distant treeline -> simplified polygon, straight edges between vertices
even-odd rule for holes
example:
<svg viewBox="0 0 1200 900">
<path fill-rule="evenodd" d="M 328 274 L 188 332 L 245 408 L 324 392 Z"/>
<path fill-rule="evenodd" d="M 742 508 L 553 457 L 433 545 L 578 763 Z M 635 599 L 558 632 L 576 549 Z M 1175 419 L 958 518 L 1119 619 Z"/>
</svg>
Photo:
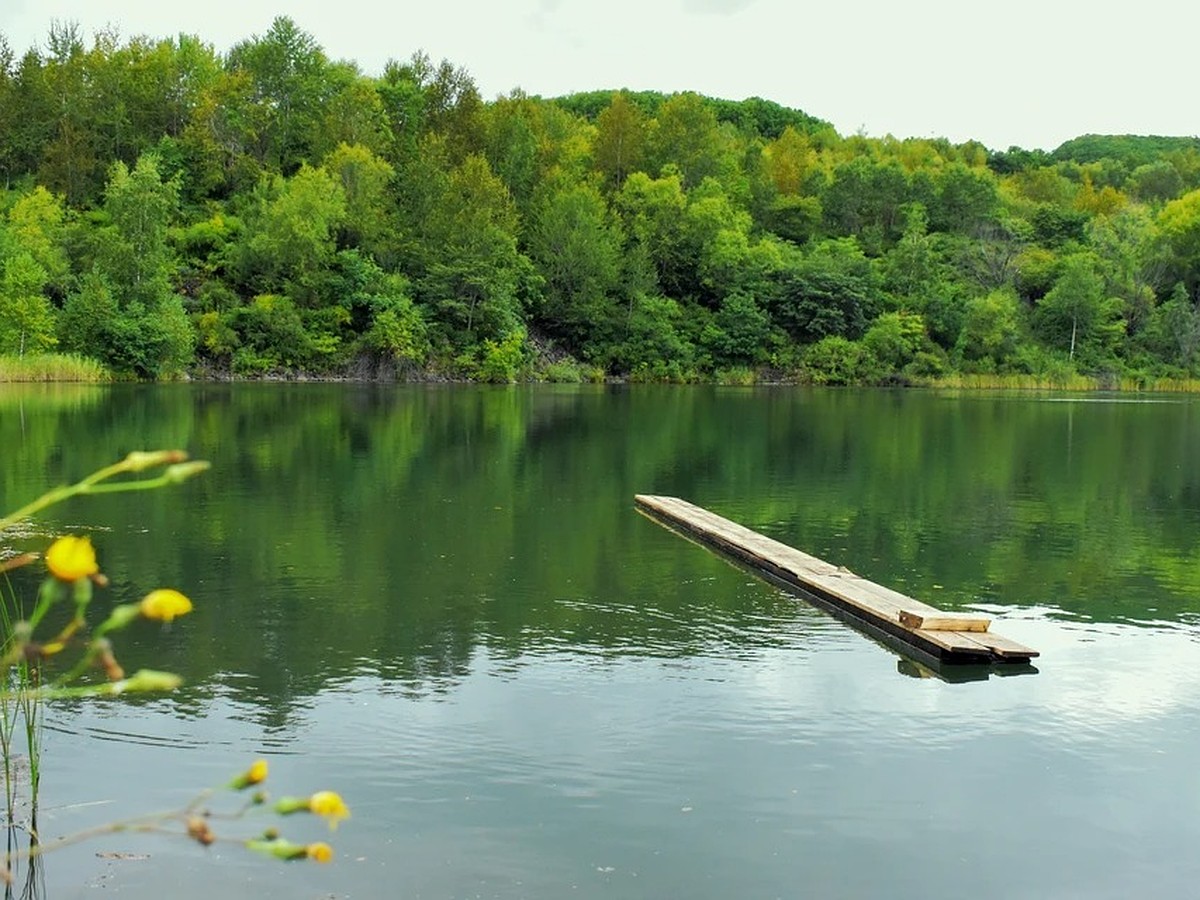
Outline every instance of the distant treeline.
<svg viewBox="0 0 1200 900">
<path fill-rule="evenodd" d="M 119 375 L 153 378 L 193 372 L 252 376 L 273 373 L 494 380 L 628 378 L 638 380 L 793 378 L 824 384 L 917 381 L 957 372 L 1058 378 L 1084 372 L 1107 380 L 1200 375 L 1200 140 L 1180 137 L 1083 136 L 1048 152 L 940 140 L 841 136 L 826 122 L 764 99 L 720 100 L 689 93 L 602 91 L 548 99 L 515 92 L 486 102 L 465 70 L 418 54 L 368 77 L 351 62 L 334 61 L 290 19 L 220 54 L 197 37 L 123 39 L 103 31 L 86 43 L 76 25 L 53 25 L 43 48 L 17 55 L 0 37 L 0 353 L 19 355 L 55 350 L 93 357 Z"/>
</svg>

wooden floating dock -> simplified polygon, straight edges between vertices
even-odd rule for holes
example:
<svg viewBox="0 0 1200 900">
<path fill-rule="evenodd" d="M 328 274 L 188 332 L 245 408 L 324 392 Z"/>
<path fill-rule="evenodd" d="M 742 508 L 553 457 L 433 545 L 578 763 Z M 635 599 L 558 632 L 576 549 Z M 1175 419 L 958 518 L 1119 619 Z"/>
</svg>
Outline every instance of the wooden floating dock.
<svg viewBox="0 0 1200 900">
<path fill-rule="evenodd" d="M 666 496 L 636 495 L 638 508 L 663 524 L 675 527 L 766 575 L 818 599 L 842 618 L 870 633 L 876 633 L 937 662 L 974 664 L 1011 663 L 1026 664 L 1040 653 L 990 631 L 990 619 L 972 613 L 947 613 L 786 545 L 683 500 Z"/>
</svg>

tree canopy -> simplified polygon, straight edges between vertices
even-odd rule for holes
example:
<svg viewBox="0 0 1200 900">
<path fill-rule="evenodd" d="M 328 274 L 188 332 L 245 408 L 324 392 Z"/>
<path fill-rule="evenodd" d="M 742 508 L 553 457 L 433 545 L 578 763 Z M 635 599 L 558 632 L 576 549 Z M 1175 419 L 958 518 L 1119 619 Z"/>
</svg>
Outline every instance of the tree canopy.
<svg viewBox="0 0 1200 900">
<path fill-rule="evenodd" d="M 95 357 L 119 374 L 153 378 L 197 371 L 402 374 L 407 377 L 512 379 L 786 377 L 826 383 L 926 377 L 953 371 L 1000 373 L 1082 372 L 1141 377 L 1200 375 L 1200 139 L 1186 137 L 1085 134 L 1049 153 L 935 139 L 839 135 L 826 121 L 762 98 L 734 99 L 609 89 L 547 99 L 518 91 L 485 101 L 466 68 L 418 53 L 368 76 L 351 61 L 333 60 L 295 21 L 281 16 L 222 55 L 199 36 L 127 39 L 56 22 L 42 48 L 0 54 L 0 352 L 18 354 L 56 348 Z"/>
</svg>

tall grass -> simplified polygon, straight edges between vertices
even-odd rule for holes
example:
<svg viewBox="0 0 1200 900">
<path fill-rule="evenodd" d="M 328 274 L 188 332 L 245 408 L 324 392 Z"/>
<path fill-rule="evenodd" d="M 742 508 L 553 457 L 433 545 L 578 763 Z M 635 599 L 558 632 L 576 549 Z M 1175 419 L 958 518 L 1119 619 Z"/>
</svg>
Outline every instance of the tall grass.
<svg viewBox="0 0 1200 900">
<path fill-rule="evenodd" d="M 108 371 L 101 363 L 91 359 L 71 354 L 40 354 L 19 356 L 0 355 L 0 382 L 81 382 L 96 383 L 111 380 Z"/>
<path fill-rule="evenodd" d="M 955 373 L 930 380 L 926 386 L 941 389 L 1092 392 L 1099 391 L 1200 393 L 1200 379 L 1155 378 L 1151 376 L 1111 378 L 1104 378 L 1075 374 L 981 374 Z"/>
<path fill-rule="evenodd" d="M 5 796 L 5 808 L 8 830 L 24 826 L 32 836 L 36 834 L 37 801 L 40 778 L 41 707 L 36 694 L 38 675 L 35 664 L 22 660 L 5 673 L 6 683 L 0 687 L 0 752 L 2 756 Z M 17 763 L 16 737 L 22 731 L 28 763 L 29 821 L 23 824 L 17 821 L 17 799 L 23 777 Z M 0 630 L 13 641 L 14 627 L 23 616 L 17 598 L 6 582 L 4 596 L 0 596 Z"/>
</svg>

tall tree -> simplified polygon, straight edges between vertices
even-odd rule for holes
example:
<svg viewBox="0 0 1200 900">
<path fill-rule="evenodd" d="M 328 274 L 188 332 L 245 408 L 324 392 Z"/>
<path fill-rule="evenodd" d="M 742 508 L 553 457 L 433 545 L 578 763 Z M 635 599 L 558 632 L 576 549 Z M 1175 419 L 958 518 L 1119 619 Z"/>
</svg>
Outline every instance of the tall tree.
<svg viewBox="0 0 1200 900">
<path fill-rule="evenodd" d="M 1063 260 L 1062 271 L 1055 285 L 1037 305 L 1034 317 L 1035 326 L 1048 345 L 1067 350 L 1069 360 L 1074 360 L 1078 348 L 1085 347 L 1110 351 L 1115 341 L 1124 331 L 1124 322 L 1118 317 L 1119 301 L 1111 301 L 1105 294 L 1103 280 L 1097 271 L 1096 261 L 1092 255 L 1080 253 Z"/>
<path fill-rule="evenodd" d="M 678 168 L 685 190 L 698 185 L 707 177 L 727 177 L 736 167 L 731 139 L 719 124 L 714 113 L 702 96 L 692 92 L 685 92 L 671 97 L 660 107 L 651 133 L 650 148 L 650 164 L 658 171 L 670 163 Z"/>
<path fill-rule="evenodd" d="M 518 215 L 509 192 L 481 155 L 470 155 L 437 184 L 431 207 L 416 225 L 420 240 L 414 284 L 418 299 L 428 306 L 440 327 L 443 340 L 454 347 L 468 347 L 489 340 L 498 342 L 521 327 L 523 309 L 536 279 L 531 263 L 517 248 Z"/>
<path fill-rule="evenodd" d="M 116 298 L 117 314 L 107 321 L 100 321 L 96 344 L 90 350 L 118 370 L 153 377 L 179 372 L 191 359 L 194 337 L 180 298 L 172 286 L 173 254 L 166 237 L 178 209 L 179 179 L 162 179 L 155 154 L 141 155 L 132 171 L 119 161 L 112 166 L 104 197 L 104 212 L 110 224 L 94 233 L 93 271 L 98 281 L 88 287 L 74 303 L 69 299 L 73 317 L 95 322 L 96 310 L 106 305 L 105 292 Z"/>
<path fill-rule="evenodd" d="M 614 93 L 608 106 L 599 113 L 596 122 L 596 132 L 593 150 L 595 168 L 604 176 L 606 182 L 611 188 L 619 190 L 630 173 L 638 170 L 643 163 L 646 143 L 647 123 L 644 115 L 625 90 Z"/>
<path fill-rule="evenodd" d="M 313 144 L 317 137 L 316 127 L 322 118 L 323 105 L 327 98 L 327 59 L 313 36 L 301 30 L 290 17 L 280 16 L 275 19 L 267 33 L 239 43 L 230 52 L 227 63 L 232 72 L 244 72 L 250 77 L 254 92 L 252 101 L 266 113 L 265 133 L 260 136 L 260 161 L 285 174 L 291 174 L 305 161 L 311 161 Z"/>
<path fill-rule="evenodd" d="M 393 182 L 396 174 L 392 166 L 365 146 L 341 144 L 324 160 L 323 168 L 340 183 L 345 199 L 345 215 L 340 223 L 345 245 L 361 247 L 379 260 L 388 255 L 395 242 L 393 236 L 399 225 L 391 206 Z"/>
<path fill-rule="evenodd" d="M 97 158 L 96 136 L 93 125 L 88 64 L 78 26 L 72 23 L 55 23 L 51 28 L 48 40 L 50 51 L 43 74 L 52 125 L 48 141 L 42 148 L 38 171 L 39 177 L 46 186 L 64 195 L 69 203 L 79 205 L 93 200 L 99 188 L 104 162 Z"/>
<path fill-rule="evenodd" d="M 618 224 L 609 212 L 598 190 L 587 185 L 570 185 L 551 193 L 537 205 L 528 236 L 529 253 L 544 281 L 544 297 L 537 316 L 549 331 L 566 339 L 573 350 L 585 349 L 584 355 L 596 358 L 595 348 L 610 339 L 620 313 L 623 236 Z"/>
<path fill-rule="evenodd" d="M 27 352 L 42 352 L 56 344 L 54 313 L 44 292 L 47 276 L 45 271 L 28 252 L 21 252 L 4 260 L 0 274 L 0 352 L 22 356 Z"/>
<path fill-rule="evenodd" d="M 43 271 L 47 287 L 60 296 L 65 291 L 70 275 L 69 263 L 63 244 L 64 210 L 60 200 L 43 187 L 39 186 L 15 200 L 8 213 L 5 244 L 9 245 L 9 253 L 28 253 Z"/>
<path fill-rule="evenodd" d="M 322 299 L 318 289 L 322 275 L 329 267 L 336 251 L 335 236 L 345 219 L 347 207 L 346 194 L 342 182 L 323 168 L 303 165 L 292 178 L 269 177 L 260 185 L 256 207 L 249 212 L 242 259 L 242 275 L 254 293 L 285 293 L 300 306 L 317 306 Z"/>
</svg>

